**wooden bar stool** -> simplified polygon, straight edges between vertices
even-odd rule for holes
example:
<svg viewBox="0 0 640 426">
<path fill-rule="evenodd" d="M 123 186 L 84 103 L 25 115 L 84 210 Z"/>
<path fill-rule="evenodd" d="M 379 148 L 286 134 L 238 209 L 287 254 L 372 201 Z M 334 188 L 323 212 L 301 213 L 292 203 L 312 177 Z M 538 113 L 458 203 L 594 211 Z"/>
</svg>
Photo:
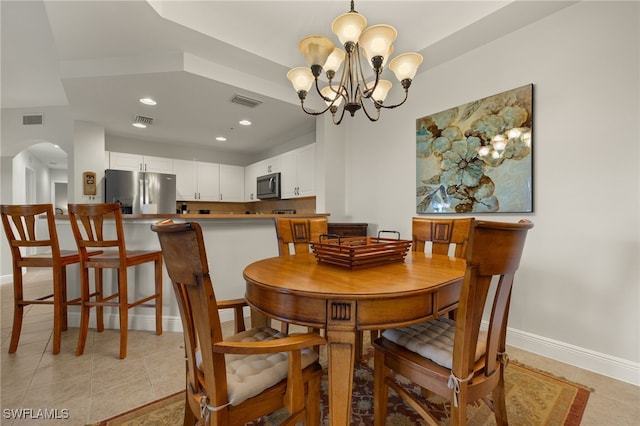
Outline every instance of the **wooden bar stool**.
<svg viewBox="0 0 640 426">
<path fill-rule="evenodd" d="M 83 355 L 88 331 L 90 308 L 96 306 L 97 331 L 104 331 L 103 306 L 114 306 L 119 308 L 120 338 L 120 358 L 125 359 L 127 351 L 128 310 L 138 306 L 155 308 L 156 320 L 156 335 L 162 334 L 162 251 L 126 250 L 121 208 L 119 203 L 107 204 L 69 204 L 68 208 L 72 230 L 80 253 L 81 269 L 81 320 L 76 355 Z M 127 282 L 127 267 L 143 264 L 149 262 L 154 262 L 155 270 L 155 293 L 132 302 L 128 301 L 129 287 L 137 284 Z M 105 297 L 103 293 L 102 280 L 102 269 L 117 269 L 117 292 Z M 95 293 L 90 294 L 88 268 L 96 269 Z M 105 220 L 113 220 L 115 228 L 115 239 L 109 239 L 113 233 L 107 235 L 104 230 Z M 89 248 L 98 248 L 104 252 L 94 256 L 87 256 Z M 153 304 L 145 303 L 154 300 Z"/>
<path fill-rule="evenodd" d="M 3 226 L 8 240 L 13 262 L 13 278 L 14 310 L 12 330 L 9 353 L 15 353 L 19 342 L 23 321 L 24 307 L 33 304 L 53 304 L 54 315 L 53 322 L 53 354 L 59 354 L 61 345 L 61 332 L 67 329 L 67 306 L 71 304 L 79 304 L 80 298 L 67 301 L 66 272 L 66 266 L 79 262 L 80 258 L 78 252 L 74 250 L 60 250 L 54 219 L 53 205 L 49 204 L 36 204 L 32 205 L 4 205 L 0 207 Z M 52 267 L 53 279 L 53 293 L 26 300 L 24 294 L 23 272 L 22 268 L 30 267 Z M 39 215 L 44 215 L 43 221 L 47 227 L 47 234 L 36 232 L 36 221 Z M 34 253 L 22 252 L 33 249 L 46 252 Z"/>
</svg>

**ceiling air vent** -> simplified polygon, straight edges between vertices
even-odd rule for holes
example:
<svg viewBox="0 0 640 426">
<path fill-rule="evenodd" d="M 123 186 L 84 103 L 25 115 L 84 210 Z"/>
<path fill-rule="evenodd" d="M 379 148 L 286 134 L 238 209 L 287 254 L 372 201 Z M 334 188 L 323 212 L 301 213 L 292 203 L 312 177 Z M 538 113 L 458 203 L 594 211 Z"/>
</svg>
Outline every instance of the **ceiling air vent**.
<svg viewBox="0 0 640 426">
<path fill-rule="evenodd" d="M 253 108 L 263 103 L 262 101 L 250 98 L 242 95 L 236 94 L 231 98 L 231 102 L 251 108 Z"/>
<path fill-rule="evenodd" d="M 146 126 L 153 124 L 153 118 L 136 115 L 134 118 L 134 123 L 137 123 L 142 124 Z"/>
<path fill-rule="evenodd" d="M 43 123 L 43 114 L 29 114 L 27 115 L 23 115 L 23 125 L 42 125 Z"/>
</svg>

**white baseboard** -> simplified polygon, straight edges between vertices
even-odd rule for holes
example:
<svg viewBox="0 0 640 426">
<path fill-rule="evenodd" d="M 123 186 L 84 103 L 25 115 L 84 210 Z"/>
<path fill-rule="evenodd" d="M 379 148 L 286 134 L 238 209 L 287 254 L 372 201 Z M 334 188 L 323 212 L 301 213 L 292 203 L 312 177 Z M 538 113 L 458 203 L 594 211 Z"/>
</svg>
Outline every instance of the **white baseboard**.
<svg viewBox="0 0 640 426">
<path fill-rule="evenodd" d="M 514 329 L 509 328 L 507 335 L 507 344 L 530 352 L 600 374 L 635 385 L 640 387 L 640 363 L 623 359 L 551 339 Z"/>
<path fill-rule="evenodd" d="M 152 315 L 129 314 L 129 330 L 155 331 L 155 317 Z M 170 332 L 180 332 L 183 330 L 180 316 L 163 316 L 163 330 Z M 117 312 L 104 312 L 104 324 L 106 329 L 119 329 L 119 318 Z M 68 325 L 71 327 L 78 327 L 80 322 L 80 312 L 68 312 Z M 221 322 L 230 321 L 234 319 L 232 312 L 221 312 L 220 315 Z M 90 315 L 90 319 L 89 328 L 96 328 L 96 320 L 94 315 Z"/>
<path fill-rule="evenodd" d="M 143 315 L 129 314 L 129 330 L 155 331 L 155 317 L 152 315 Z M 163 331 L 174 332 L 181 332 L 182 328 L 181 317 L 177 317 L 163 316 Z M 110 313 L 104 312 L 104 325 L 106 329 L 119 329 L 119 318 L 117 313 Z M 68 312 L 68 325 L 71 327 L 78 327 L 80 322 L 80 312 Z M 89 328 L 96 328 L 96 320 L 94 315 L 90 316 Z"/>
</svg>

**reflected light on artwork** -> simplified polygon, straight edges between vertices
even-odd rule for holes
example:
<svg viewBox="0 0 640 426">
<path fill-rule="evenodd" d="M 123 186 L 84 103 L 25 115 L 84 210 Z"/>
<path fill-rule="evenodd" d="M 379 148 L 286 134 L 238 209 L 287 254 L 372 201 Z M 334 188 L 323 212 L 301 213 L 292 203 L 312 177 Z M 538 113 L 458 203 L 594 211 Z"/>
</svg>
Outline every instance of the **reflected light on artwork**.
<svg viewBox="0 0 640 426">
<path fill-rule="evenodd" d="M 501 158 L 509 143 L 519 140 L 527 146 L 531 146 L 531 131 L 524 131 L 520 128 L 513 128 L 508 130 L 503 134 L 494 135 L 490 145 L 483 145 L 478 150 L 478 155 L 482 157 L 490 156 L 495 159 Z"/>
</svg>

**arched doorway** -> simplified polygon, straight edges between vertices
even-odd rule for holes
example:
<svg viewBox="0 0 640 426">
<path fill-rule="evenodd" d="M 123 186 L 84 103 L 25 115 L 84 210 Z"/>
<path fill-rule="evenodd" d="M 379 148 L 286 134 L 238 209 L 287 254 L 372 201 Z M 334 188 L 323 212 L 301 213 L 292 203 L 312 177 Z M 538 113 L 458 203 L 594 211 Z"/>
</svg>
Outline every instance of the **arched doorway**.
<svg viewBox="0 0 640 426">
<path fill-rule="evenodd" d="M 14 203 L 50 203 L 66 212 L 68 175 L 67 164 L 67 155 L 65 151 L 50 142 L 37 142 L 24 149 L 13 158 L 13 182 L 12 187 Z"/>
</svg>

